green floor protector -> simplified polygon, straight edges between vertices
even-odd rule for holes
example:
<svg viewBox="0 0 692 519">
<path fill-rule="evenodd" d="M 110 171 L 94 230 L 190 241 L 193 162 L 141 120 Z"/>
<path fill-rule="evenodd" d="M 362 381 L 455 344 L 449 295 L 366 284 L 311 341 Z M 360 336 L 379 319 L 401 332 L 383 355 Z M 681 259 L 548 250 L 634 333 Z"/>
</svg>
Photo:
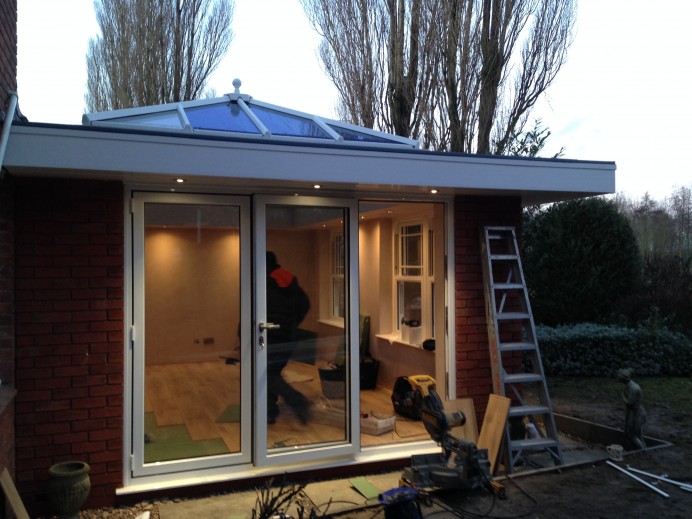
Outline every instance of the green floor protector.
<svg viewBox="0 0 692 519">
<path fill-rule="evenodd" d="M 223 439 L 215 439 L 199 441 L 193 441 L 184 425 L 157 426 L 153 413 L 145 413 L 145 429 L 146 439 L 144 447 L 144 463 L 150 463 L 202 457 L 230 453 Z"/>
<path fill-rule="evenodd" d="M 360 476 L 355 478 L 350 479 L 349 482 L 352 486 L 368 500 L 377 498 L 382 492 L 378 489 L 364 477 Z"/>
<path fill-rule="evenodd" d="M 237 404 L 230 404 L 217 418 L 215 423 L 236 423 L 240 421 L 240 406 Z"/>
</svg>

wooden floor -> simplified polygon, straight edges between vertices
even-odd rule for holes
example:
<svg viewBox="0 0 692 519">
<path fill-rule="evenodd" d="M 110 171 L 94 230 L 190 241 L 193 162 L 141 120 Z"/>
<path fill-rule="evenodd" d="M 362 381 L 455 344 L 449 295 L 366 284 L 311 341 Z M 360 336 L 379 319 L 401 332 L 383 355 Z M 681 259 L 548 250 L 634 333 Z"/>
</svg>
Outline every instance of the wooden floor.
<svg viewBox="0 0 692 519">
<path fill-rule="evenodd" d="M 157 426 L 176 425 L 184 424 L 193 441 L 222 438 L 230 452 L 238 452 L 240 448 L 239 423 L 216 423 L 217 419 L 230 404 L 252 405 L 250 391 L 241 391 L 238 365 L 230 365 L 221 359 L 215 361 L 182 364 L 154 365 L 146 367 L 145 394 L 145 412 L 153 413 Z M 301 424 L 287 405 L 280 401 L 280 414 L 276 423 L 266 427 L 267 443 L 271 448 L 279 448 L 345 441 L 345 417 L 343 399 L 325 397 L 320 384 L 317 365 L 290 362 L 283 372 L 285 378 L 312 402 L 311 419 L 306 425 Z M 397 416 L 395 430 L 379 435 L 361 434 L 361 446 L 379 445 L 430 439 L 421 422 Z M 394 416 L 390 388 L 378 388 L 373 390 L 363 390 L 360 394 L 360 412 L 381 418 Z"/>
</svg>

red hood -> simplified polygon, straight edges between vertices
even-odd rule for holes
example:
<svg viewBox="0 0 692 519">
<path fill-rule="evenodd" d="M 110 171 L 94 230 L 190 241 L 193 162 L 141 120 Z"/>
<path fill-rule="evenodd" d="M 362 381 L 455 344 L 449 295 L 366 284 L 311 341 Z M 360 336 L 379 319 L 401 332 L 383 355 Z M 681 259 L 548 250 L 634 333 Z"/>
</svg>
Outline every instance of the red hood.
<svg viewBox="0 0 692 519">
<path fill-rule="evenodd" d="M 275 280 L 279 287 L 284 288 L 288 287 L 292 282 L 294 278 L 293 274 L 289 271 L 280 267 L 271 272 L 270 276 Z"/>
</svg>

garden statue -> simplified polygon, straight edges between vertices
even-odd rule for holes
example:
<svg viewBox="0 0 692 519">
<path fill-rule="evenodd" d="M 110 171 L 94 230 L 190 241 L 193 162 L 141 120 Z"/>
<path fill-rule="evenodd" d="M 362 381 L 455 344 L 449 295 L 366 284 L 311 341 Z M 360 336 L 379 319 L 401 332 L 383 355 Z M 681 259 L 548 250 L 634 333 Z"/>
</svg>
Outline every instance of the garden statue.
<svg viewBox="0 0 692 519">
<path fill-rule="evenodd" d="M 642 402 L 642 391 L 639 385 L 632 380 L 632 371 L 629 369 L 620 369 L 617 373 L 617 379 L 626 385 L 623 391 L 623 399 L 626 405 L 626 410 L 625 433 L 628 439 L 633 443 L 636 448 L 641 449 L 645 448 L 646 446 L 642 436 L 642 427 L 646 421 L 646 412 Z"/>
</svg>

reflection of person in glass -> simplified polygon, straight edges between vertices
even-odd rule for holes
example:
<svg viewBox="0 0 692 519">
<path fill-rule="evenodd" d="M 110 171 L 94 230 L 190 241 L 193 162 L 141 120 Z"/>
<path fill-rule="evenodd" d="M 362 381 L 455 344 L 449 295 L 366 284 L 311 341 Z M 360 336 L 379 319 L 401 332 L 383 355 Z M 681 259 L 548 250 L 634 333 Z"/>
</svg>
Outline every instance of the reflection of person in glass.
<svg viewBox="0 0 692 519">
<path fill-rule="evenodd" d="M 268 349 L 267 353 L 268 423 L 275 423 L 279 413 L 278 399 L 280 395 L 290 407 L 303 425 L 310 419 L 310 402 L 305 396 L 286 382 L 281 373 L 291 356 L 297 336 L 297 329 L 307 313 L 310 305 L 307 295 L 299 285 L 296 277 L 290 272 L 279 265 L 273 252 L 267 250 L 266 257 L 267 285 L 267 321 L 280 327 L 267 330 Z"/>
</svg>

